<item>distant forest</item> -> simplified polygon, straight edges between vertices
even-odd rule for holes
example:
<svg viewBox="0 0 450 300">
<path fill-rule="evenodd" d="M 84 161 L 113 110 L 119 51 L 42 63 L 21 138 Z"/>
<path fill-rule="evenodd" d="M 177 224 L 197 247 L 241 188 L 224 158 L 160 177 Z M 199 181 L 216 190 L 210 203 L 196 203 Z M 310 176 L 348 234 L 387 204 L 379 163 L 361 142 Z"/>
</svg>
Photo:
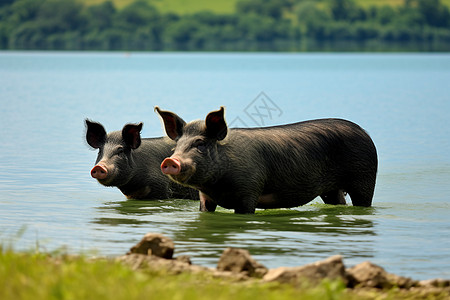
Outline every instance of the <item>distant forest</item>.
<svg viewBox="0 0 450 300">
<path fill-rule="evenodd" d="M 415 44 L 418 50 L 429 50 L 450 51 L 450 9 L 439 0 L 405 0 L 404 4 L 396 6 L 383 6 L 363 7 L 353 0 L 238 0 L 234 14 L 223 14 L 204 11 L 190 14 L 161 13 L 150 1 L 138 0 L 118 10 L 112 2 L 106 1 L 96 5 L 88 5 L 76 0 L 0 0 L 0 50 L 70 50 L 175 51 L 185 50 L 194 51 L 253 51 L 257 50 L 304 51 L 314 49 L 313 45 L 331 45 L 329 50 L 336 50 L 337 45 L 363 45 Z"/>
</svg>

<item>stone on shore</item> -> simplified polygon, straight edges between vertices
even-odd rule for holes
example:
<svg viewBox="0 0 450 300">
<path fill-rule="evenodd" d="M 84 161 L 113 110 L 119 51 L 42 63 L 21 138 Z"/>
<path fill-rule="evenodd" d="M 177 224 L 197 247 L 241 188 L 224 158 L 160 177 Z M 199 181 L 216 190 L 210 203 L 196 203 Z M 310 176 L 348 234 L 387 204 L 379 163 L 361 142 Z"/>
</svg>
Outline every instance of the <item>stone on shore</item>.
<svg viewBox="0 0 450 300">
<path fill-rule="evenodd" d="M 363 287 L 384 289 L 388 289 L 393 287 L 397 287 L 405 289 L 408 289 L 414 286 L 418 285 L 418 282 L 411 279 L 386 272 L 383 268 L 377 265 L 370 262 L 366 261 L 346 270 L 347 274 L 347 278 L 349 283 L 349 287 Z"/>
<path fill-rule="evenodd" d="M 364 262 L 347 269 L 345 269 L 342 256 L 338 255 L 308 265 L 293 267 L 281 267 L 269 270 L 252 258 L 246 249 L 230 248 L 225 249 L 220 258 L 216 269 L 191 264 L 189 256 L 181 256 L 173 259 L 174 245 L 172 240 L 160 234 L 148 233 L 140 242 L 131 248 L 129 253 L 116 259 L 136 269 L 164 270 L 171 274 L 190 273 L 207 273 L 214 277 L 235 281 L 277 282 L 291 284 L 298 286 L 304 283 L 311 284 L 319 284 L 323 279 L 340 280 L 350 288 L 360 293 L 374 289 L 385 290 L 396 288 L 409 292 L 424 298 L 429 297 L 439 299 L 450 299 L 450 280 L 442 279 L 437 279 L 418 281 L 386 272 L 383 268 L 370 262 Z"/>
<path fill-rule="evenodd" d="M 131 248 L 129 253 L 139 254 L 150 255 L 161 257 L 167 259 L 172 259 L 174 251 L 174 242 L 169 238 L 157 233 L 147 233 L 140 242 Z"/>
<path fill-rule="evenodd" d="M 253 259 L 248 251 L 244 249 L 232 248 L 226 248 L 223 252 L 219 260 L 217 267 L 217 271 L 229 271 L 233 273 L 243 273 L 249 277 L 253 277 L 262 278 L 267 272 L 267 268 Z"/>
<path fill-rule="evenodd" d="M 142 269 L 157 270 L 164 270 L 171 274 L 191 273 L 195 273 L 207 271 L 211 271 L 208 268 L 200 266 L 190 264 L 190 261 L 186 261 L 185 259 L 177 260 L 179 259 L 167 259 L 157 256 L 151 256 L 143 254 L 135 253 L 131 253 L 117 258 L 117 260 L 130 266 L 134 270 Z"/>
<path fill-rule="evenodd" d="M 448 279 L 437 278 L 435 279 L 423 280 L 419 282 L 419 285 L 425 287 L 433 287 L 442 288 L 446 288 L 450 287 L 450 280 Z"/>
<path fill-rule="evenodd" d="M 268 282 L 277 281 L 282 283 L 297 284 L 304 282 L 312 283 L 313 284 L 318 283 L 324 279 L 339 279 L 346 282 L 345 269 L 341 255 L 336 255 L 323 260 L 303 266 L 293 267 L 281 267 L 269 270 L 263 278 L 263 281 Z"/>
</svg>

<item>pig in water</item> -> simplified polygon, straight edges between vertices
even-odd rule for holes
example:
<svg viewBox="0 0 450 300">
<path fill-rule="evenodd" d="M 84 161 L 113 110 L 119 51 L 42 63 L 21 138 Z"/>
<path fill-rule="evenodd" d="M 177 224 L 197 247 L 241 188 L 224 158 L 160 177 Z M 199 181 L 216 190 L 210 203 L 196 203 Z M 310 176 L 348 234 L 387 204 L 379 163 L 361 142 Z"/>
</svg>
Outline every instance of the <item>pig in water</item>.
<svg viewBox="0 0 450 300">
<path fill-rule="evenodd" d="M 198 120 L 186 124 L 177 114 L 154 107 L 162 118 L 167 135 L 177 142 L 175 151 L 171 157 L 165 159 L 161 165 L 162 172 L 177 182 L 200 190 L 200 211 L 214 211 L 217 205 L 230 209 L 234 209 L 236 213 L 254 213 L 256 208 L 287 208 L 306 204 L 319 195 L 326 204 L 345 204 L 345 192 L 350 195 L 353 205 L 370 207 L 374 192 L 377 169 L 377 154 L 375 146 L 368 134 L 360 127 L 352 122 L 340 119 L 320 119 L 273 127 L 240 129 L 228 129 L 224 117 L 224 108 L 209 113 L 204 121 Z"/>
<path fill-rule="evenodd" d="M 161 174 L 160 167 L 161 161 L 166 157 L 172 154 L 175 143 L 167 137 L 163 138 L 145 138 L 141 139 L 140 134 L 143 124 L 128 124 L 123 127 L 122 131 L 115 131 L 107 134 L 104 128 L 100 123 L 92 122 L 86 119 L 86 139 L 88 144 L 95 149 L 99 149 L 96 164 L 91 171 L 91 176 L 104 186 L 117 186 L 127 198 L 138 199 L 154 199 L 183 198 L 198 199 L 198 192 L 194 190 L 180 185 L 168 179 L 165 175 Z"/>
</svg>

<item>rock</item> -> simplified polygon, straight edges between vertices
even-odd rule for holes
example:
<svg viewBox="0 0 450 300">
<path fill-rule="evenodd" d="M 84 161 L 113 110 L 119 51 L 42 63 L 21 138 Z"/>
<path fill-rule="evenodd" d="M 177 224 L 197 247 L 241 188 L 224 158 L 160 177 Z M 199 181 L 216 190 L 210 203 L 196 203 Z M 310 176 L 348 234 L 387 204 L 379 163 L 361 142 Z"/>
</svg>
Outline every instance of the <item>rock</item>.
<svg viewBox="0 0 450 300">
<path fill-rule="evenodd" d="M 147 233 L 140 242 L 131 248 L 129 254 L 133 253 L 138 254 L 151 255 L 160 257 L 168 259 L 172 258 L 174 251 L 174 244 L 171 239 L 160 234 L 154 233 Z"/>
<path fill-rule="evenodd" d="M 212 269 L 210 273 L 214 278 L 226 279 L 230 281 L 237 282 L 249 281 L 251 279 L 246 272 L 236 273 L 229 271 L 220 271 L 216 269 Z M 257 279 L 255 278 L 255 280 L 259 280 Z"/>
<path fill-rule="evenodd" d="M 158 270 L 158 271 L 162 269 L 166 271 L 171 274 L 190 273 L 207 272 L 212 270 L 206 267 L 196 266 L 184 261 L 173 259 L 167 259 L 156 256 L 149 256 L 144 254 L 132 253 L 117 258 L 117 260 L 125 264 L 130 266 L 134 270 L 143 269 Z"/>
<path fill-rule="evenodd" d="M 345 269 L 341 255 L 337 255 L 327 258 L 327 259 L 303 266 L 295 267 L 281 267 L 269 270 L 263 278 L 263 281 L 268 282 L 277 281 L 283 283 L 298 284 L 305 281 L 313 284 L 321 281 L 326 278 L 329 279 L 340 279 L 346 282 Z"/>
<path fill-rule="evenodd" d="M 347 278 L 349 283 L 349 287 L 354 287 L 385 288 L 391 288 L 395 286 L 401 288 L 409 289 L 410 288 L 417 285 L 417 281 L 413 281 L 412 279 L 400 276 L 386 272 L 383 268 L 377 265 L 370 262 L 366 261 L 346 270 L 347 274 Z"/>
<path fill-rule="evenodd" d="M 264 276 L 267 272 L 267 268 L 262 265 L 254 260 L 250 255 L 248 251 L 244 249 L 232 248 L 226 248 L 223 252 L 219 260 L 217 267 L 217 271 L 229 271 L 233 273 L 244 273 L 251 277 L 256 277 L 260 278 Z"/>
<path fill-rule="evenodd" d="M 425 287 L 436 287 L 443 288 L 450 287 L 450 280 L 448 279 L 444 279 L 439 278 L 435 279 L 423 280 L 419 282 L 419 285 Z"/>
<path fill-rule="evenodd" d="M 349 282 L 349 286 L 356 287 L 354 286 L 365 287 L 371 287 L 382 288 L 388 286 L 387 273 L 382 267 L 367 261 L 354 266 L 354 267 L 347 269 L 347 277 Z"/>
<path fill-rule="evenodd" d="M 181 262 L 188 263 L 186 264 L 192 265 L 192 264 L 190 256 L 186 255 L 182 255 L 180 256 L 179 256 L 175 258 L 174 259 Z"/>
<path fill-rule="evenodd" d="M 418 281 L 414 280 L 413 280 L 410 278 L 405 277 L 389 273 L 387 273 L 387 278 L 389 282 L 389 286 L 390 285 L 404 289 L 410 289 L 410 288 L 418 285 Z"/>
<path fill-rule="evenodd" d="M 139 243 L 132 247 L 127 255 L 117 258 L 117 260 L 126 264 L 135 270 L 139 269 L 164 270 L 171 274 L 190 273 L 205 273 L 211 276 L 236 281 L 252 281 L 259 282 L 261 277 L 263 282 L 270 282 L 274 281 L 296 285 L 306 282 L 310 284 L 316 284 L 325 279 L 335 280 L 340 279 L 350 288 L 356 288 L 355 292 L 363 294 L 374 289 L 388 289 L 395 287 L 402 289 L 406 293 L 410 293 L 423 298 L 450 299 L 450 279 L 435 279 L 418 281 L 386 272 L 383 268 L 370 262 L 364 262 L 346 270 L 341 256 L 337 255 L 324 260 L 303 266 L 293 267 L 281 267 L 269 270 L 252 258 L 247 250 L 234 248 L 226 248 L 221 256 L 216 269 L 204 267 L 192 264 L 189 256 L 184 255 L 173 259 L 174 245 L 172 240 L 160 234 L 147 233 Z"/>
</svg>

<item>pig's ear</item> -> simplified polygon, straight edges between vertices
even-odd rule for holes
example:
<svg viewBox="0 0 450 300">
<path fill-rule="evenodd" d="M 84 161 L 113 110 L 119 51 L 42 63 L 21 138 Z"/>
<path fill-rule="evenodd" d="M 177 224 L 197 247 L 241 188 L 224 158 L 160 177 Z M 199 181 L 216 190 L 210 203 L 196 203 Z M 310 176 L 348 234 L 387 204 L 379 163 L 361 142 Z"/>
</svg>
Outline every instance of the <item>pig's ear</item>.
<svg viewBox="0 0 450 300">
<path fill-rule="evenodd" d="M 166 133 L 171 140 L 176 140 L 181 137 L 183 133 L 183 129 L 186 123 L 184 120 L 174 113 L 173 113 L 169 111 L 165 111 L 161 110 L 158 106 L 155 106 L 155 111 L 160 115 L 163 120 Z"/>
<path fill-rule="evenodd" d="M 122 133 L 122 137 L 126 145 L 130 147 L 132 149 L 136 149 L 140 146 L 141 142 L 140 132 L 142 129 L 143 123 L 138 123 L 140 124 L 128 124 L 123 127 Z"/>
<path fill-rule="evenodd" d="M 213 111 L 208 114 L 205 121 L 206 125 L 206 135 L 209 137 L 214 138 L 218 140 L 222 140 L 226 137 L 227 133 L 227 126 L 226 122 L 224 118 L 224 108 L 223 106 L 217 111 Z"/>
<path fill-rule="evenodd" d="M 103 146 L 106 140 L 106 132 L 104 128 L 100 123 L 92 122 L 87 119 L 86 118 L 85 122 L 87 130 L 86 131 L 86 140 L 89 145 L 94 148 L 97 149 Z"/>
</svg>

